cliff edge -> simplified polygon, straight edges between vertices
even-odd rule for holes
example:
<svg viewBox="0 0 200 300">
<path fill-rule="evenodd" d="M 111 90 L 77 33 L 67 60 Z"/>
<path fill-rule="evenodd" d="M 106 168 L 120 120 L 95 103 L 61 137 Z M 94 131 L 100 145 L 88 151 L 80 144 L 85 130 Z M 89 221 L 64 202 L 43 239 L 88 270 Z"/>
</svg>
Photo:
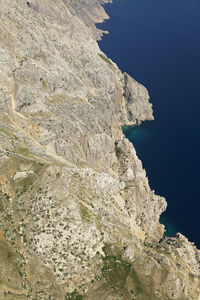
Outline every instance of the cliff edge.
<svg viewBox="0 0 200 300">
<path fill-rule="evenodd" d="M 120 126 L 139 124 L 143 121 L 153 119 L 152 108 L 147 90 L 127 74 L 122 74 L 116 65 L 100 50 L 96 41 L 103 33 L 94 26 L 108 17 L 101 4 L 110 1 L 96 0 L 42 0 L 0 0 L 0 176 L 0 299 L 14 300 L 39 299 L 64 300 L 68 299 L 111 300 L 123 299 L 152 300 L 170 299 L 185 300 L 200 299 L 200 251 L 181 234 L 171 237 L 163 238 L 164 226 L 159 223 L 160 214 L 166 209 L 166 201 L 151 190 L 145 172 L 132 144 L 124 136 Z"/>
</svg>

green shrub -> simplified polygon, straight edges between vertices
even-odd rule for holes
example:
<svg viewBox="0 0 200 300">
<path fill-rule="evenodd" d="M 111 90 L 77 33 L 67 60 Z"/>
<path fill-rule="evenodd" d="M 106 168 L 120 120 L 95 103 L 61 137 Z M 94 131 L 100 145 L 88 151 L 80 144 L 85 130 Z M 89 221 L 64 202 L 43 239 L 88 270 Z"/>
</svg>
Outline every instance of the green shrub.
<svg viewBox="0 0 200 300">
<path fill-rule="evenodd" d="M 115 151 L 117 158 L 121 158 L 120 157 L 123 153 L 123 151 L 121 150 L 122 149 L 117 146 L 115 146 Z"/>
<path fill-rule="evenodd" d="M 65 300 L 82 300 L 83 298 L 83 296 L 79 294 L 75 289 L 72 293 L 67 293 L 65 297 Z"/>
<path fill-rule="evenodd" d="M 99 53 L 99 55 L 112 69 L 114 66 L 111 60 L 107 58 L 104 54 Z"/>
</svg>

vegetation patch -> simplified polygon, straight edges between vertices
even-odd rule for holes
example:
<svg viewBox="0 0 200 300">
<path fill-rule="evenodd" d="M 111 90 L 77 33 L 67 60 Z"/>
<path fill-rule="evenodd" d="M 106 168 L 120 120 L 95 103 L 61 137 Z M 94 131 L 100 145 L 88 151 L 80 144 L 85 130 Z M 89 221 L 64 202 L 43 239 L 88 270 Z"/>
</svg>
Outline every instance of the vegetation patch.
<svg viewBox="0 0 200 300">
<path fill-rule="evenodd" d="M 42 80 L 42 86 L 45 91 L 48 92 L 49 90 L 48 83 L 47 85 L 46 81 Z"/>
<path fill-rule="evenodd" d="M 115 67 L 111 60 L 107 58 L 104 54 L 100 53 L 99 52 L 99 56 L 113 69 L 115 68 Z"/>
<path fill-rule="evenodd" d="M 60 93 L 62 94 L 57 94 L 53 96 L 51 96 L 45 99 L 45 104 L 48 105 L 65 105 L 63 104 L 68 103 L 70 105 L 81 105 L 85 102 L 87 102 L 87 101 L 79 97 L 70 97 L 69 95 L 62 93 L 64 94 Z"/>
<path fill-rule="evenodd" d="M 80 206 L 80 214 L 82 219 L 85 220 L 89 220 L 91 216 L 89 211 L 87 207 L 82 204 Z"/>
<path fill-rule="evenodd" d="M 117 146 L 115 146 L 115 151 L 117 158 L 121 158 L 120 157 L 124 152 L 123 153 L 122 149 Z"/>
<path fill-rule="evenodd" d="M 0 127 L 0 134 L 5 135 L 9 138 L 16 140 L 18 138 L 10 131 L 11 130 L 4 127 Z"/>
<path fill-rule="evenodd" d="M 56 95 L 49 97 L 45 100 L 45 104 L 50 104 L 55 105 L 55 104 L 59 105 L 63 103 L 63 100 L 65 96 L 64 94 L 56 94 Z"/>
<path fill-rule="evenodd" d="M 2 276 L 1 279 L 1 285 L 7 287 L 16 289 L 16 286 L 20 286 L 22 281 L 23 271 L 22 267 L 21 267 L 20 263 L 22 263 L 20 256 L 16 253 L 13 247 L 7 242 L 1 239 L 0 240 L 0 260 L 1 270 L 2 274 L 6 274 L 6 276 Z M 0 297 L 0 299 L 5 299 L 3 298 Z"/>
<path fill-rule="evenodd" d="M 103 276 L 104 276 L 109 284 L 112 288 L 118 288 L 121 290 L 125 289 L 126 281 L 129 274 L 131 270 L 131 265 L 121 260 L 116 256 L 105 256 L 103 259 L 104 265 L 102 269 Z"/>
<path fill-rule="evenodd" d="M 30 189 L 34 182 L 36 178 L 34 175 L 30 175 L 25 178 L 21 180 L 20 181 L 18 185 L 20 187 L 19 189 L 19 193 L 21 196 L 24 192 L 25 193 L 30 190 Z"/>
<path fill-rule="evenodd" d="M 24 157 L 24 158 L 31 159 L 33 160 L 35 157 L 35 155 L 30 151 L 28 147 L 20 145 L 15 145 L 15 148 L 13 152 L 15 152 L 15 153 L 20 155 Z"/>
<path fill-rule="evenodd" d="M 65 300 L 82 300 L 83 298 L 83 296 L 78 293 L 77 290 L 75 290 L 71 293 L 67 293 L 65 296 Z"/>
<path fill-rule="evenodd" d="M 120 252 L 120 249 L 114 246 L 113 247 L 110 245 L 106 245 L 103 249 L 105 255 L 106 256 L 102 257 L 103 263 L 102 273 L 104 277 L 108 283 L 111 288 L 123 293 L 124 296 L 131 297 L 134 295 L 137 296 L 138 294 L 145 295 L 146 295 L 144 289 L 143 291 L 143 286 L 138 276 L 131 263 L 128 262 L 122 259 L 122 249 Z M 129 287 L 127 284 L 128 280 L 126 279 L 129 279 Z M 130 283 L 131 281 L 131 285 L 130 287 Z"/>
</svg>

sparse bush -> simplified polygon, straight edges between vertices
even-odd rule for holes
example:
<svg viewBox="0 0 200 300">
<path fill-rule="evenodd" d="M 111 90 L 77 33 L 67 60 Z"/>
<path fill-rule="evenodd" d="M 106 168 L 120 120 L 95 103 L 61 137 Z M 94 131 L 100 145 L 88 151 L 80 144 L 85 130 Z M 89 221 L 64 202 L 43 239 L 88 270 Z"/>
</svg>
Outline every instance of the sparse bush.
<svg viewBox="0 0 200 300">
<path fill-rule="evenodd" d="M 117 146 L 115 146 L 115 151 L 117 158 L 121 158 L 120 157 L 123 153 L 123 151 L 121 150 L 122 149 Z"/>
<path fill-rule="evenodd" d="M 114 66 L 111 60 L 107 58 L 104 54 L 99 53 L 99 55 L 112 69 Z"/>
<path fill-rule="evenodd" d="M 67 293 L 65 297 L 65 300 L 82 300 L 83 298 L 82 294 L 81 296 L 76 290 L 71 293 Z"/>
</svg>

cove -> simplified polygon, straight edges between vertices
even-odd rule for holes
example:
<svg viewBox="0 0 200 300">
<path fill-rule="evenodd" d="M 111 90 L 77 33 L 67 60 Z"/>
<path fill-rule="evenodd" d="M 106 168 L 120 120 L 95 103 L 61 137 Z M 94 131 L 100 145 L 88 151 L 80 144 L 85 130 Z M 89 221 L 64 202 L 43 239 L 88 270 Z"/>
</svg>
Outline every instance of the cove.
<svg viewBox="0 0 200 300">
<path fill-rule="evenodd" d="M 167 211 L 161 216 L 161 221 L 168 225 L 168 234 L 172 234 L 178 231 L 187 236 L 189 240 L 193 242 L 200 248 L 199 227 L 200 195 L 200 126 L 199 122 L 200 106 L 200 95 L 199 91 L 200 83 L 200 0 L 114 0 L 113 4 L 106 4 L 105 9 L 111 19 L 97 26 L 102 29 L 109 31 L 110 35 L 105 35 L 99 45 L 102 51 L 117 64 L 121 70 L 128 73 L 148 89 L 153 106 L 155 121 L 145 122 L 139 127 L 129 128 L 124 129 L 125 136 L 133 143 L 147 173 L 151 187 L 156 193 L 165 197 L 168 204 Z"/>
</svg>

